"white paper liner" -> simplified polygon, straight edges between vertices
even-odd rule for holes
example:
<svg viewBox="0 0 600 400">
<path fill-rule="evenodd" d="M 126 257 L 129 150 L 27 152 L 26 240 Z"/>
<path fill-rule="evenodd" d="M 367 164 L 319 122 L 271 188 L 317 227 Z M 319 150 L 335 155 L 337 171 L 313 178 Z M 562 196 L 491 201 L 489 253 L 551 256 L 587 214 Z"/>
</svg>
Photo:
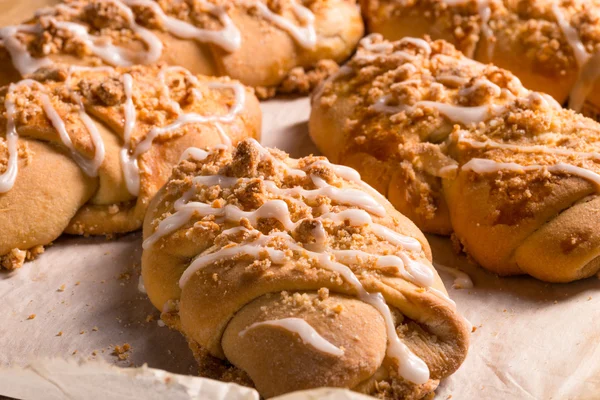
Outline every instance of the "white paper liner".
<svg viewBox="0 0 600 400">
<path fill-rule="evenodd" d="M 98 238 L 62 237 L 37 260 L 12 273 L 0 273 L 0 395 L 36 399 L 139 399 L 256 399 L 256 391 L 201 378 L 177 376 L 150 368 L 118 369 L 95 363 L 79 365 L 75 360 L 102 360 L 121 367 L 147 365 L 176 373 L 192 375 L 196 372 L 195 362 L 181 335 L 157 324 L 158 313 L 137 289 L 140 269 L 141 234 L 133 233 L 113 242 Z M 429 236 L 436 262 L 448 266 L 458 267 L 470 274 L 476 286 L 468 290 L 452 290 L 453 278 L 444 272 L 440 274 L 459 309 L 475 326 L 468 358 L 456 373 L 441 383 L 436 399 L 583 399 L 600 399 L 600 280 L 593 278 L 571 284 L 557 285 L 545 284 L 529 277 L 499 278 L 454 255 L 448 238 Z M 263 103 L 264 125 L 263 144 L 280 148 L 297 157 L 317 152 L 307 135 L 307 120 L 310 110 L 309 99 L 276 100 Z M 22 20 L 40 5 L 56 1 L 2 1 L 1 25 Z M 365 398 L 349 391 L 321 390 L 284 396 L 286 400 L 313 399 L 356 399 Z M 132 347 L 124 361 L 112 354 L 114 346 L 129 343 Z M 43 376 L 50 377 L 69 391 L 69 398 Z M 64 360 L 30 362 L 35 358 L 59 357 Z M 172 378 L 171 384 L 164 384 L 165 377 Z"/>
<path fill-rule="evenodd" d="M 37 400 L 42 398 L 46 400 L 131 400 L 135 399 L 156 400 L 259 400 L 260 396 L 255 390 L 235 384 L 221 382 L 209 379 L 174 374 L 144 366 L 137 368 L 119 368 L 100 361 L 93 361 L 81 363 L 59 359 L 37 360 L 26 366 L 0 370 L 0 387 L 4 395 L 25 400 Z M 370 398 L 347 390 L 326 388 L 297 392 L 274 398 L 276 400 L 361 400 Z"/>
</svg>

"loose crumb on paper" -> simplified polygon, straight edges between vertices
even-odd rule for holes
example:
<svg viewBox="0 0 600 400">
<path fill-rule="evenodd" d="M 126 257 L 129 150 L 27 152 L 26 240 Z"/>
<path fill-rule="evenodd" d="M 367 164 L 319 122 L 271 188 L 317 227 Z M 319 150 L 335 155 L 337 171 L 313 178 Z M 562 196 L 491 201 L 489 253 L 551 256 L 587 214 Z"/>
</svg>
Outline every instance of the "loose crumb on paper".
<svg viewBox="0 0 600 400">
<path fill-rule="evenodd" d="M 131 274 L 127 272 L 121 273 L 118 279 L 121 280 L 129 281 L 131 277 Z"/>
<path fill-rule="evenodd" d="M 63 331 L 60 331 L 55 335 L 59 337 L 63 335 Z"/>
<path fill-rule="evenodd" d="M 115 344 L 112 354 L 113 355 L 117 356 L 120 360 L 127 360 L 129 356 L 129 352 L 133 349 L 129 343 L 126 343 L 121 346 Z"/>
<path fill-rule="evenodd" d="M 66 288 L 66 286 L 67 285 L 63 284 L 56 290 L 59 292 L 64 292 Z"/>
<path fill-rule="evenodd" d="M 36 314 L 30 314 L 27 318 L 27 320 L 32 320 L 36 318 Z"/>
</svg>

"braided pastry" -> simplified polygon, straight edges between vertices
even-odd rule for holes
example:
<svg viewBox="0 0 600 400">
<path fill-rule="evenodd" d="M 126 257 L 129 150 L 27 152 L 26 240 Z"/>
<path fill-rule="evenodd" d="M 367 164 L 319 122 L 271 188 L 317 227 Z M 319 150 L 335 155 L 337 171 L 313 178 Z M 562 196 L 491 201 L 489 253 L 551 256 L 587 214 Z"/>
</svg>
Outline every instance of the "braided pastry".
<svg viewBox="0 0 600 400">
<path fill-rule="evenodd" d="M 325 158 L 312 156 L 296 160 L 279 151 L 265 149 L 254 140 L 244 140 L 231 152 L 223 148 L 208 153 L 198 151 L 177 166 L 170 180 L 150 204 L 144 225 L 143 281 L 152 303 L 163 312 L 162 318 L 187 336 L 200 364 L 202 375 L 254 385 L 264 397 L 319 386 L 344 387 L 390 399 L 419 399 L 433 392 L 441 379 L 453 373 L 466 357 L 470 327 L 457 313 L 431 263 L 430 247 L 421 232 L 374 190 L 362 182 L 354 169 L 330 164 Z"/>
<path fill-rule="evenodd" d="M 491 65 L 484 65 L 465 57 L 447 42 L 406 38 L 396 42 L 385 41 L 375 34 L 364 39 L 355 57 L 313 97 L 313 109 L 309 124 L 311 136 L 322 152 L 334 161 L 354 167 L 401 211 L 425 231 L 442 234 L 454 232 L 466 252 L 485 268 L 503 275 L 526 274 L 551 282 L 566 282 L 591 276 L 600 270 L 600 231 L 598 224 L 600 197 L 596 196 L 600 183 L 599 124 L 572 111 L 562 109 L 550 96 L 525 89 L 510 72 Z"/>
<path fill-rule="evenodd" d="M 214 75 L 227 75 L 247 85 L 262 88 L 258 93 L 265 97 L 273 95 L 276 87 L 283 91 L 308 93 L 319 80 L 337 68 L 336 62 L 344 61 L 352 52 L 363 33 L 362 20 L 354 0 L 225 0 L 183 0 L 179 1 L 157 0 L 68 0 L 58 5 L 39 10 L 34 18 L 20 25 L 4 27 L 0 31 L 3 47 L 0 57 L 0 84 L 11 82 L 44 66 L 57 62 L 78 65 L 110 65 L 120 67 L 161 62 L 185 67 L 195 74 Z"/>
<path fill-rule="evenodd" d="M 188 147 L 236 142 L 243 138 L 259 136 L 261 118 L 258 102 L 254 95 L 240 83 L 223 78 L 196 77 L 179 67 L 138 67 L 115 69 L 104 67 L 94 69 L 70 67 L 58 67 L 40 70 L 29 79 L 5 87 L 0 91 L 1 124 L 7 128 L 0 138 L 0 243 L 0 260 L 5 268 L 19 267 L 25 258 L 34 255 L 64 232 L 75 234 L 110 234 L 128 232 L 139 229 L 149 201 L 166 181 L 173 167 Z"/>
<path fill-rule="evenodd" d="M 497 0 L 362 0 L 362 9 L 366 18 L 369 31 L 381 33 L 386 39 L 395 40 L 405 37 L 419 37 L 423 35 L 431 35 L 433 39 L 443 39 L 449 41 L 471 58 L 510 70 L 530 89 L 543 91 L 553 96 L 557 101 L 600 121 L 600 15 L 600 0 L 531 0 L 527 1 Z"/>
</svg>

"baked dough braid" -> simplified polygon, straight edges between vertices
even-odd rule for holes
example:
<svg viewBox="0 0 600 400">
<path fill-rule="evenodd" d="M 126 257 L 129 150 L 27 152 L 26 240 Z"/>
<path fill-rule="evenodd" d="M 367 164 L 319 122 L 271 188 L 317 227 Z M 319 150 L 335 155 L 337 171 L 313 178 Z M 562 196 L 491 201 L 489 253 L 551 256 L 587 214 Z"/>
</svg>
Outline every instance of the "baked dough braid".
<svg viewBox="0 0 600 400">
<path fill-rule="evenodd" d="M 390 399 L 420 399 L 432 393 L 440 380 L 454 372 L 464 360 L 468 347 L 469 323 L 459 315 L 431 264 L 431 253 L 427 241 L 415 225 L 397 211 L 350 168 L 330 164 L 325 158 L 312 156 L 296 160 L 279 151 L 265 149 L 254 140 L 244 140 L 232 152 L 220 147 L 209 153 L 198 151 L 178 165 L 168 183 L 161 189 L 149 207 L 144 226 L 143 281 L 152 303 L 163 312 L 162 318 L 189 338 L 204 376 L 254 385 L 264 397 L 320 386 L 344 387 Z"/>
<path fill-rule="evenodd" d="M 187 148 L 236 142 L 242 139 L 259 136 L 261 116 L 258 101 L 251 91 L 239 83 L 225 78 L 196 77 L 180 67 L 139 67 L 113 69 L 105 67 L 95 69 L 68 67 L 59 67 L 40 70 L 29 79 L 5 87 L 0 92 L 1 126 L 6 127 L 0 138 L 0 243 L 0 260 L 5 268 L 21 267 L 24 259 L 38 253 L 62 233 L 91 235 L 129 232 L 140 228 L 149 201 L 170 176 L 173 167 Z"/>
<path fill-rule="evenodd" d="M 600 197 L 596 196 L 600 183 L 599 124 L 572 111 L 563 109 L 550 96 L 525 89 L 517 78 L 509 72 L 492 65 L 483 65 L 464 56 L 447 42 L 407 38 L 391 43 L 375 34 L 364 39 L 355 57 L 341 69 L 340 73 L 322 86 L 312 99 L 312 113 L 309 125 L 311 136 L 323 153 L 333 161 L 352 166 L 361 172 L 365 180 L 387 196 L 394 205 L 425 231 L 442 234 L 454 233 L 467 253 L 482 266 L 501 275 L 529 274 L 539 279 L 552 282 L 567 282 L 591 276 L 600 270 L 600 230 L 598 224 Z"/>
<path fill-rule="evenodd" d="M 214 0 L 183 0 L 179 1 L 159 0 L 68 0 L 58 5 L 38 10 L 34 18 L 22 24 L 0 29 L 3 48 L 0 52 L 0 85 L 15 81 L 39 68 L 56 62 L 87 66 L 108 65 L 120 67 L 160 62 L 185 67 L 195 74 L 229 76 L 247 85 L 259 88 L 257 92 L 262 97 L 272 96 L 276 91 L 307 93 L 323 78 L 337 69 L 337 64 L 350 56 L 363 33 L 363 22 L 354 0 Z"/>
<path fill-rule="evenodd" d="M 600 0 L 530 0 L 526 1 L 502 0 L 361 0 L 362 8 L 370 32 L 381 33 L 387 40 L 396 40 L 406 37 L 420 37 L 428 34 L 434 39 L 443 39 L 452 43 L 469 57 L 510 70 L 529 88 L 550 94 L 560 103 L 600 121 L 600 22 Z"/>
</svg>

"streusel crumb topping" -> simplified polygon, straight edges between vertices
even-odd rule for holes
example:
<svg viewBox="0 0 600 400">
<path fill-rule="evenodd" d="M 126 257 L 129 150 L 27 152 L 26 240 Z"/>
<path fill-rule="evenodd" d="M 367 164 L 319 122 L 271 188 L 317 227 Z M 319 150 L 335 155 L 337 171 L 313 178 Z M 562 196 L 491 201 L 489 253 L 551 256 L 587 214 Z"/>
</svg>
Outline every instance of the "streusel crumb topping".
<svg viewBox="0 0 600 400">
<path fill-rule="evenodd" d="M 491 160 L 497 163 L 513 163 L 524 167 L 533 166 L 526 174 L 509 170 L 490 175 L 472 174 L 474 180 L 505 177 L 498 181 L 498 189 L 507 191 L 524 202 L 529 192 L 521 189 L 535 184 L 549 187 L 562 176 L 551 173 L 545 167 L 564 163 L 600 174 L 600 143 L 597 123 L 572 111 L 563 109 L 549 96 L 525 89 L 517 78 L 506 70 L 476 62 L 464 56 L 451 45 L 443 41 L 412 41 L 386 42 L 376 34 L 364 39 L 356 55 L 335 77 L 325 84 L 313 101 L 319 101 L 322 107 L 329 107 L 341 96 L 348 97 L 354 106 L 352 114 L 346 122 L 346 132 L 351 139 L 340 154 L 367 153 L 384 162 L 397 163 L 413 193 L 419 193 L 421 203 L 415 204 L 421 214 L 433 216 L 436 206 L 435 198 L 440 196 L 441 179 L 473 159 Z"/>
</svg>

